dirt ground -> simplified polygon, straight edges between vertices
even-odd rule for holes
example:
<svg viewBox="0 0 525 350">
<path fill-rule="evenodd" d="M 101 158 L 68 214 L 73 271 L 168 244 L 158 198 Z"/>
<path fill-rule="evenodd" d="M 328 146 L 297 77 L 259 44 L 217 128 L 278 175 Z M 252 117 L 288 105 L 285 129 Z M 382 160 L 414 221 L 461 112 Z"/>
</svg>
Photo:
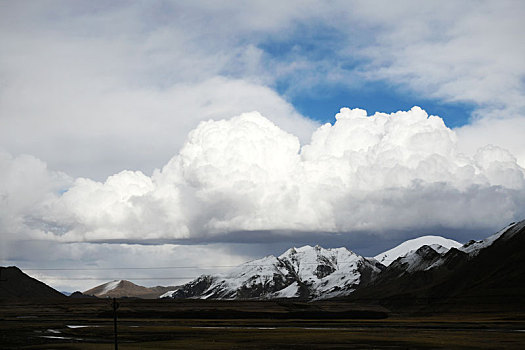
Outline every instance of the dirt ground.
<svg viewBox="0 0 525 350">
<path fill-rule="evenodd" d="M 425 348 L 435 349 L 468 348 L 525 348 L 525 312 L 484 312 L 483 308 L 467 313 L 450 313 L 436 315 L 396 314 L 377 306 L 356 305 L 344 302 L 327 302 L 309 303 L 289 301 L 256 302 L 252 301 L 179 301 L 120 299 L 117 314 L 117 340 L 119 349 L 339 349 L 390 349 Z M 114 324 L 111 300 L 69 300 L 32 302 L 18 301 L 0 301 L 0 349 L 114 349 Z"/>
</svg>

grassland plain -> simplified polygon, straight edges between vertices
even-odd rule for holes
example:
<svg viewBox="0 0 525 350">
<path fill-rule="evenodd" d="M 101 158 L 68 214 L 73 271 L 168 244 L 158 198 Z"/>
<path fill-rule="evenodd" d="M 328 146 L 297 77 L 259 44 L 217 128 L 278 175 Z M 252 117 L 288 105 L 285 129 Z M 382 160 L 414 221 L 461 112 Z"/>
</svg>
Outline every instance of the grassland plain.
<svg viewBox="0 0 525 350">
<path fill-rule="evenodd" d="M 118 311 L 118 333 L 119 349 L 336 349 L 355 349 L 458 348 L 523 348 L 525 344 L 525 313 L 516 311 L 499 313 L 482 309 L 435 314 L 413 313 L 393 313 L 381 307 L 339 301 L 305 302 L 288 300 L 274 301 L 216 301 L 186 300 L 182 301 L 160 300 L 119 299 L 120 307 Z M 113 349 L 113 319 L 110 299 L 68 299 L 64 300 L 16 301 L 0 301 L 0 344 L 3 349 Z"/>
</svg>

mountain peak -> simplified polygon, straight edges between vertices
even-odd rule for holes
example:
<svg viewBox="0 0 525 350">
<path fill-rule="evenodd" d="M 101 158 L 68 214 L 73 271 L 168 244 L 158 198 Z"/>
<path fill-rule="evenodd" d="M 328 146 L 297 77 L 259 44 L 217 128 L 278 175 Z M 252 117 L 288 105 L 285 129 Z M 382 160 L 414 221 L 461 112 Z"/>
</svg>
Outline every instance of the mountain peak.
<svg viewBox="0 0 525 350">
<path fill-rule="evenodd" d="M 0 288 L 0 299 L 19 298 L 66 298 L 63 294 L 42 282 L 30 277 L 17 267 L 13 266 L 7 267 L 0 267 L 0 276 L 2 280 Z"/>
<path fill-rule="evenodd" d="M 508 225 L 496 233 L 483 240 L 477 241 L 472 240 L 467 243 L 458 249 L 470 255 L 478 255 L 479 251 L 491 245 L 498 239 L 501 237 L 508 239 L 518 232 L 520 232 L 525 226 L 525 220 L 518 222 L 514 222 Z"/>
<path fill-rule="evenodd" d="M 406 241 L 393 248 L 375 256 L 374 258 L 385 266 L 389 265 L 398 258 L 408 255 L 411 251 L 416 251 L 423 246 L 427 245 L 432 247 L 440 253 L 446 251 L 451 248 L 459 248 L 463 245 L 456 241 L 439 236 L 426 235 Z"/>
<path fill-rule="evenodd" d="M 169 291 L 172 291 L 179 287 L 174 286 L 162 287 L 164 286 L 150 287 L 144 287 L 127 280 L 112 280 L 114 281 L 107 282 L 85 291 L 81 293 L 88 296 L 94 296 L 102 298 L 110 298 L 133 297 L 147 299 L 155 299 Z"/>
<path fill-rule="evenodd" d="M 519 310 L 523 303 L 525 255 L 521 253 L 525 250 L 525 221 L 509 225 L 490 237 L 480 241 L 475 241 L 458 248 L 451 248 L 444 253 L 438 251 L 431 245 L 426 245 L 397 259 L 381 272 L 372 284 L 366 286 L 352 294 L 351 300 L 356 301 L 373 299 L 388 307 L 393 307 L 405 311 L 409 306 L 419 311 L 432 305 L 428 310 L 442 310 L 453 308 L 455 312 L 465 307 L 469 310 L 477 309 L 510 310 Z"/>
</svg>

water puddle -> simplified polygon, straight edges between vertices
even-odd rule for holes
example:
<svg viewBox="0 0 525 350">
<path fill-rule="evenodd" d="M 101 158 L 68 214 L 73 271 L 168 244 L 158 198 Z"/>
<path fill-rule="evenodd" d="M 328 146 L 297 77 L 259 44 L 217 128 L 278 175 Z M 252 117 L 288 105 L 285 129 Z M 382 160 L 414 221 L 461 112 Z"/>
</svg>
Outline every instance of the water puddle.
<svg viewBox="0 0 525 350">
<path fill-rule="evenodd" d="M 272 330 L 284 328 L 291 328 L 289 327 L 251 327 L 233 326 L 195 326 L 190 328 L 199 329 L 248 329 L 267 330 Z"/>
<path fill-rule="evenodd" d="M 70 340 L 79 341 L 83 341 L 86 339 L 70 337 L 60 336 L 54 336 L 48 335 L 50 336 L 43 335 L 45 336 L 40 336 L 40 338 L 52 339 L 63 340 Z"/>
<path fill-rule="evenodd" d="M 56 334 L 60 334 L 61 332 L 61 331 L 53 329 L 47 329 L 46 332 L 49 333 Z"/>
<path fill-rule="evenodd" d="M 307 327 L 293 326 L 271 327 L 254 327 L 232 326 L 195 326 L 191 328 L 198 329 L 245 329 L 250 330 L 248 329 L 266 330 L 287 329 L 291 329 L 316 330 L 326 331 L 343 330 L 364 330 L 360 327 L 351 327 L 353 328 L 345 327 Z"/>
</svg>

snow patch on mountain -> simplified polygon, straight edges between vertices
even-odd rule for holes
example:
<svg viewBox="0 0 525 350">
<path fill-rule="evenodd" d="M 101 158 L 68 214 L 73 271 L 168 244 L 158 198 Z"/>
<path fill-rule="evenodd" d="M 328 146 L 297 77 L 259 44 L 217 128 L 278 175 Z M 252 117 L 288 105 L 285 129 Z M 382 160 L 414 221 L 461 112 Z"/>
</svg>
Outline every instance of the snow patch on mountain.
<svg viewBox="0 0 525 350">
<path fill-rule="evenodd" d="M 439 236 L 434 236 L 428 235 L 406 241 L 395 247 L 389 250 L 379 254 L 373 257 L 383 265 L 388 266 L 397 259 L 408 255 L 411 253 L 416 251 L 423 246 L 428 245 L 438 253 L 442 254 L 446 253 L 450 248 L 460 248 L 462 244 L 456 241 Z"/>
<path fill-rule="evenodd" d="M 436 266 L 435 264 L 440 262 L 442 257 L 449 249 L 434 243 L 433 245 L 424 245 L 415 251 L 411 251 L 404 256 L 399 257 L 389 265 L 389 268 L 401 271 L 400 275 L 407 273 L 412 273 L 418 271 L 428 270 Z"/>
<path fill-rule="evenodd" d="M 298 297 L 299 295 L 299 291 L 300 285 L 296 282 L 294 282 L 294 283 L 283 289 L 277 292 L 272 296 L 275 298 L 291 298 Z"/>
<path fill-rule="evenodd" d="M 177 286 L 166 286 L 146 287 L 134 284 L 133 282 L 125 280 L 115 280 L 97 286 L 83 292 L 82 295 L 94 296 L 104 298 L 110 297 L 111 298 L 132 297 L 148 299 L 155 299 L 169 291 L 177 290 Z"/>
<path fill-rule="evenodd" d="M 123 281 L 121 280 L 114 280 L 103 285 L 102 291 L 98 294 L 105 294 L 112 290 L 113 290 L 118 287 L 118 285 Z"/>
<path fill-rule="evenodd" d="M 176 291 L 177 290 L 171 290 L 173 291 L 169 291 L 159 296 L 159 298 L 171 298 Z"/>
<path fill-rule="evenodd" d="M 493 244 L 496 240 L 509 231 L 510 233 L 517 232 L 525 226 L 525 220 L 522 221 L 517 223 L 512 223 L 510 224 L 493 235 L 483 240 L 477 241 L 473 240 L 458 248 L 460 250 L 470 255 L 476 256 L 481 250 Z"/>
</svg>

